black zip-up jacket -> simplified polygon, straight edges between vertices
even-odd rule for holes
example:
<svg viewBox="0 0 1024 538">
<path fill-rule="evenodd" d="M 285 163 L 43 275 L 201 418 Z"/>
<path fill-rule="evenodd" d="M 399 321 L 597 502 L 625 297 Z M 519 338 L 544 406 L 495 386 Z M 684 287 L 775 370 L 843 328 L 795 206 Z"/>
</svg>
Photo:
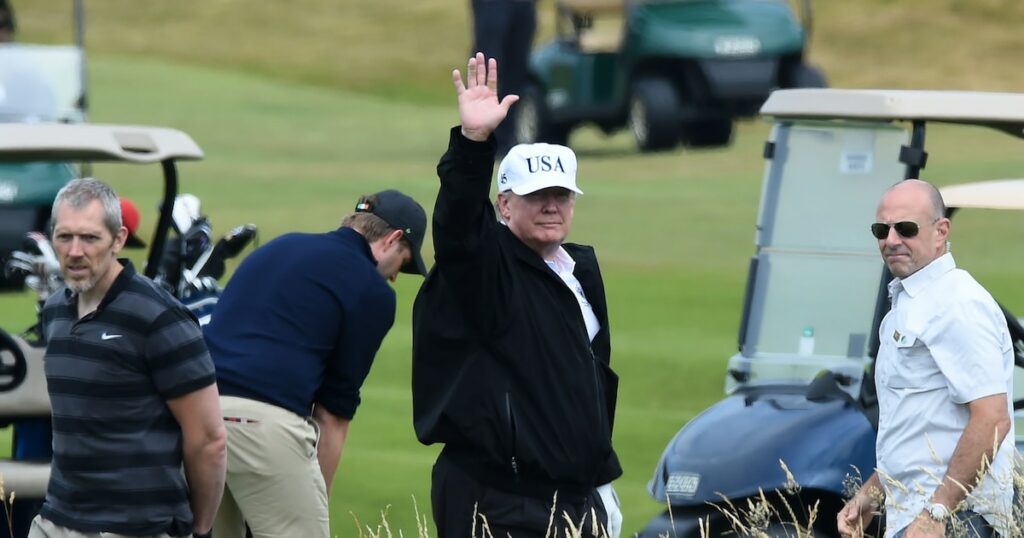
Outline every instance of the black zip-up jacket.
<svg viewBox="0 0 1024 538">
<path fill-rule="evenodd" d="M 520 241 L 507 227 L 497 222 L 488 197 L 495 150 L 494 141 L 476 142 L 464 138 L 457 126 L 452 130 L 449 147 L 437 166 L 441 184 L 433 215 L 434 266 L 416 297 L 413 313 L 413 401 L 415 430 L 421 443 L 446 443 L 445 453 L 484 484 L 550 499 L 551 492 L 586 494 L 588 490 L 617 478 L 622 472 L 611 442 L 618 378 L 609 366 L 610 346 L 606 298 L 600 272 L 592 247 L 564 243 L 563 247 L 576 262 L 574 272 L 602 327 L 591 343 L 575 295 L 537 253 Z"/>
</svg>

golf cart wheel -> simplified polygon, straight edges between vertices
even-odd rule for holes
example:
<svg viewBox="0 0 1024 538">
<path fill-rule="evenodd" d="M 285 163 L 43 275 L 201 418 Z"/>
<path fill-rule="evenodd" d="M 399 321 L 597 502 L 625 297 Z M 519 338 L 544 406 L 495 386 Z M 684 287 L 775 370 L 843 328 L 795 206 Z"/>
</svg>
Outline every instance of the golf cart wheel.
<svg viewBox="0 0 1024 538">
<path fill-rule="evenodd" d="M 720 118 L 720 119 L 692 122 L 684 125 L 682 135 L 683 141 L 687 146 L 697 148 L 718 147 L 728 145 L 731 139 L 733 128 L 733 122 L 731 118 Z"/>
<path fill-rule="evenodd" d="M 515 140 L 516 144 L 542 142 L 563 145 L 567 144 L 570 128 L 564 125 L 556 124 L 549 120 L 549 113 L 542 90 L 537 85 L 530 85 L 522 94 L 519 101 L 514 105 L 515 133 Z"/>
<path fill-rule="evenodd" d="M 808 64 L 800 63 L 793 68 L 789 76 L 788 87 L 797 88 L 824 88 L 828 87 L 827 81 L 821 70 Z"/>
<path fill-rule="evenodd" d="M 628 110 L 628 122 L 639 150 L 643 152 L 670 149 L 676 146 L 679 140 L 678 128 L 679 100 L 674 87 L 668 80 L 660 78 L 640 79 L 634 84 Z"/>
</svg>

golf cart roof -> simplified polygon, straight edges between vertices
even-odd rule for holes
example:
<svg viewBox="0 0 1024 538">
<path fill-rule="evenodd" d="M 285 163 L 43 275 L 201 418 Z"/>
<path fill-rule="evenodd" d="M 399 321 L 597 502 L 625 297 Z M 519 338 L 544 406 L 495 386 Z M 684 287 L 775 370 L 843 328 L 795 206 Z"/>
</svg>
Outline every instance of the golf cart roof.
<svg viewBox="0 0 1024 538">
<path fill-rule="evenodd" d="M 940 191 L 947 207 L 952 208 L 970 208 L 993 209 L 1024 210 L 1024 179 L 1005 179 L 984 181 L 945 186 Z"/>
<path fill-rule="evenodd" d="M 116 161 L 136 163 L 155 163 L 167 160 L 200 160 L 204 153 L 188 135 L 175 129 L 138 126 L 116 125 L 48 123 L 24 124 L 0 124 L 0 161 L 48 161 L 52 160 L 97 162 L 102 161 Z"/>
<path fill-rule="evenodd" d="M 761 109 L 761 115 L 788 118 L 932 121 L 993 127 L 1019 137 L 1024 137 L 1024 94 L 962 91 L 809 89 L 790 89 L 773 91 Z"/>
</svg>

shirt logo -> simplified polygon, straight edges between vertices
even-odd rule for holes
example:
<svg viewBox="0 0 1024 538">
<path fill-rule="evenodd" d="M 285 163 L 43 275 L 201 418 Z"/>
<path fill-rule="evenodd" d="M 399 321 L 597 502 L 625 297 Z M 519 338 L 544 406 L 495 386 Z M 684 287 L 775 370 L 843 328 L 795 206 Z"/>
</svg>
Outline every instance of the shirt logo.
<svg viewBox="0 0 1024 538">
<path fill-rule="evenodd" d="M 894 332 L 892 336 L 898 347 L 909 347 L 913 343 L 914 339 L 911 335 L 905 334 L 900 333 L 897 328 Z"/>
<path fill-rule="evenodd" d="M 118 334 L 108 334 L 104 331 L 101 335 L 101 339 L 105 341 L 122 337 L 124 335 Z"/>
</svg>

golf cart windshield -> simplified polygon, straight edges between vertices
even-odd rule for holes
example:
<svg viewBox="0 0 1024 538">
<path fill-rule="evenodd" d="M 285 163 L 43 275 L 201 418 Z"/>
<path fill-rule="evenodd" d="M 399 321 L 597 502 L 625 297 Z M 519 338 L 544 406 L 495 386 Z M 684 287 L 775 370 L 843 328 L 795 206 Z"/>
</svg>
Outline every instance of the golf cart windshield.
<svg viewBox="0 0 1024 538">
<path fill-rule="evenodd" d="M 882 122 L 830 123 L 801 120 L 776 123 L 769 141 L 768 159 L 755 237 L 757 252 L 752 260 L 746 310 L 740 336 L 740 353 L 732 359 L 731 370 L 743 372 L 747 383 L 807 382 L 824 369 L 858 378 L 869 360 L 868 346 L 878 300 L 876 292 L 884 272 L 875 241 L 867 231 L 877 202 L 884 190 L 903 177 L 904 166 L 899 159 L 900 147 L 909 140 L 907 131 Z"/>
<path fill-rule="evenodd" d="M 83 55 L 80 47 L 69 45 L 35 45 L 7 43 L 0 45 L 0 122 L 27 122 L 50 121 L 75 122 L 84 121 Z"/>
</svg>

